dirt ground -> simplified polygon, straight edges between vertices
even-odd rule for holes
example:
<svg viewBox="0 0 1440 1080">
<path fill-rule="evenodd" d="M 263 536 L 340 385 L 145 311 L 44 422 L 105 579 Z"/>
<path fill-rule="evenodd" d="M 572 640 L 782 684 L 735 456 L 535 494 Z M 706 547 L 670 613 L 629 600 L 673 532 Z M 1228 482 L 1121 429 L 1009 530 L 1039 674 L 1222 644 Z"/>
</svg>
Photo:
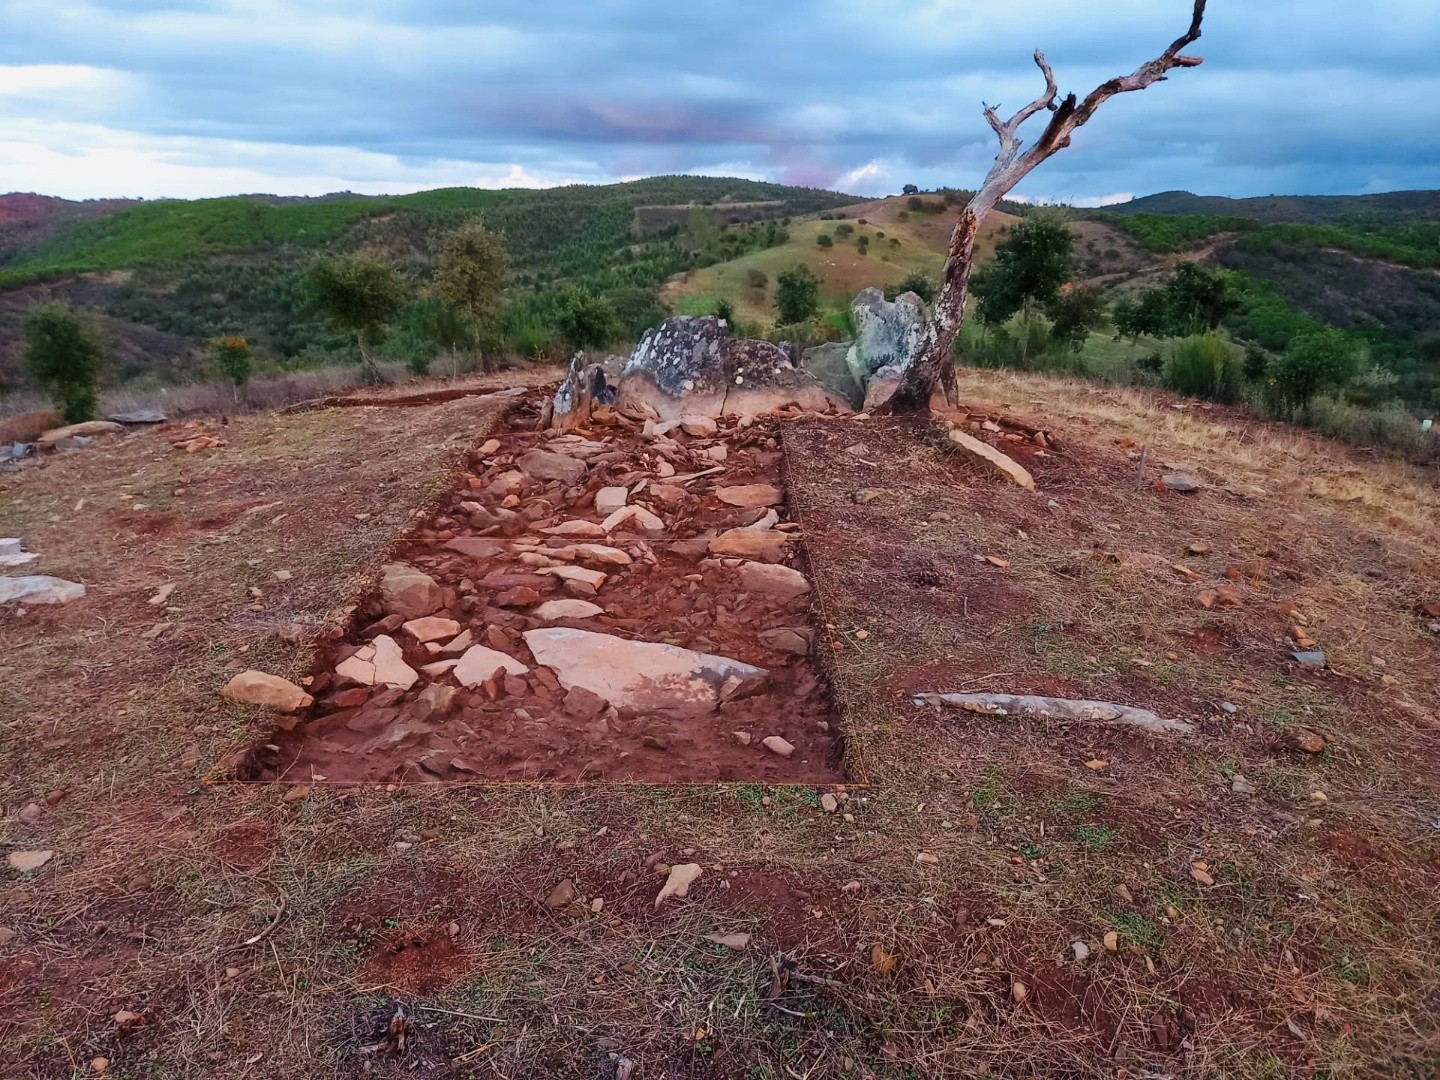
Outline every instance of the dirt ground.
<svg viewBox="0 0 1440 1080">
<path fill-rule="evenodd" d="M 218 428 L 224 447 L 187 455 L 150 430 L 0 475 L 2 529 L 44 555 L 30 570 L 86 581 L 90 594 L 69 606 L 0 614 L 0 837 L 6 852 L 53 851 L 36 871 L 0 870 L 0 1076 L 801 1078 L 1434 1076 L 1439 1002 L 1440 642 L 1424 606 L 1440 602 L 1435 478 L 1217 409 L 1037 377 L 965 372 L 964 397 L 1053 434 L 1049 450 L 984 431 L 1035 471 L 1035 493 L 1004 484 L 957 455 L 935 427 L 905 420 L 795 420 L 778 425 L 788 512 L 804 533 L 818 645 L 845 741 L 846 802 L 821 802 L 835 788 L 790 784 L 228 783 L 238 753 L 273 733 L 274 717 L 220 702 L 218 688 L 249 666 L 299 678 L 315 669 L 314 642 L 351 628 L 389 545 L 442 511 L 474 448 L 493 432 L 508 398 L 248 417 Z M 1194 735 L 1160 738 L 1106 728 L 935 710 L 910 699 L 921 690 L 1030 692 L 1118 701 L 1194 722 Z M 672 864 L 703 868 L 686 897 L 654 903 Z M 1155 484 L 1174 462 L 1207 482 L 1189 495 Z M 1289 658 L 1297 637 L 1314 640 L 1330 667 L 1307 671 Z"/>
</svg>

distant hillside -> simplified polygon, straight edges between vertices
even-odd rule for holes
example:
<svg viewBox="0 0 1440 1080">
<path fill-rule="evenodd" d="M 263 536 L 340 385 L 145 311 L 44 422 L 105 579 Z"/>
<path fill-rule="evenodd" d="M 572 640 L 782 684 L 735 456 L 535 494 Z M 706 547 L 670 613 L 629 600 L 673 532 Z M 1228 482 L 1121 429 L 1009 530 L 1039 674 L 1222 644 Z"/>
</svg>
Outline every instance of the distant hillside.
<svg viewBox="0 0 1440 1080">
<path fill-rule="evenodd" d="M 41 246 L 60 229 L 73 223 L 115 212 L 135 204 L 133 200 L 97 200 L 73 201 L 30 193 L 0 194 L 0 267 L 27 251 Z"/>
<path fill-rule="evenodd" d="M 786 220 L 853 202 L 853 197 L 828 191 L 726 178 L 673 176 L 612 185 L 493 191 L 455 187 L 380 199 L 346 194 L 310 199 L 252 196 L 191 201 L 167 200 L 104 207 L 81 204 L 31 206 L 25 219 L 14 196 L 12 220 L 0 220 L 0 389 L 17 379 L 22 312 L 44 291 L 96 312 L 105 321 L 119 378 L 153 375 L 167 382 L 191 376 L 206 339 L 221 334 L 244 334 L 281 365 L 310 363 L 346 348 L 344 338 L 329 333 L 304 306 L 302 275 L 315 254 L 363 249 L 385 255 L 421 284 L 431 274 L 437 237 L 466 219 L 477 218 L 505 236 L 515 273 L 513 295 L 526 296 L 574 283 L 612 298 L 625 321 L 653 319 L 659 284 L 676 273 L 727 259 L 782 238 Z"/>
<path fill-rule="evenodd" d="M 1272 196 L 1245 198 L 1198 195 L 1183 191 L 1162 192 L 1106 207 L 1107 212 L 1125 215 L 1137 214 L 1188 215 L 1249 218 L 1264 223 L 1294 223 L 1327 224 L 1375 214 L 1440 215 L 1440 190 L 1415 190 L 1356 196 Z"/>
</svg>

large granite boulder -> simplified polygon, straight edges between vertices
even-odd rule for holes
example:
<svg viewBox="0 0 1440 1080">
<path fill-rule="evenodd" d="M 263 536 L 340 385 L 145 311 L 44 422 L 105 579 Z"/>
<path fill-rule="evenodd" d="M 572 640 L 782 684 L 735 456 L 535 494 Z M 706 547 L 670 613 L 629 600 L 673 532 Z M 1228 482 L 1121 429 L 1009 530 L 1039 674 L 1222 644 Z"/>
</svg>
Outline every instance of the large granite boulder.
<svg viewBox="0 0 1440 1080">
<path fill-rule="evenodd" d="M 796 365 L 793 346 L 766 341 L 744 339 L 730 344 L 731 377 L 723 411 L 728 414 L 758 416 L 792 405 L 814 412 L 852 412 L 849 400 L 826 387 L 802 366 Z"/>
<path fill-rule="evenodd" d="M 800 365 L 827 390 L 843 399 L 853 408 L 860 408 L 864 399 L 864 384 L 858 380 L 847 362 L 853 341 L 824 343 L 805 350 Z"/>
<path fill-rule="evenodd" d="M 662 422 L 678 422 L 681 415 L 721 416 L 731 379 L 728 341 L 725 321 L 709 316 L 675 316 L 645 332 L 621 374 L 614 407 L 626 412 L 653 410 Z"/>
<path fill-rule="evenodd" d="M 910 364 L 925 353 L 934 343 L 934 326 L 924 301 L 914 293 L 903 293 L 893 302 L 885 300 L 882 290 L 872 287 L 861 291 L 851 304 L 852 320 L 856 328 L 856 337 L 847 355 L 847 364 L 857 381 L 865 387 L 864 408 L 867 412 L 878 407 L 892 395 Z"/>
</svg>

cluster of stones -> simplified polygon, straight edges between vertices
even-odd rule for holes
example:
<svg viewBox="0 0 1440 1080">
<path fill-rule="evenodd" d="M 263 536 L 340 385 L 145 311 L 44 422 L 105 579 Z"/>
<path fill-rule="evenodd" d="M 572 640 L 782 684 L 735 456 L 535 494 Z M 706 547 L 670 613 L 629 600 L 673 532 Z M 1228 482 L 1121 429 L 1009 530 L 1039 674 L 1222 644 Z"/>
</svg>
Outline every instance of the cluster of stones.
<svg viewBox="0 0 1440 1080">
<path fill-rule="evenodd" d="M 646 332 L 627 361 L 595 360 L 578 353 L 551 406 L 550 423 L 567 431 L 588 424 L 596 406 L 652 416 L 662 422 L 677 422 L 681 416 L 760 416 L 787 409 L 811 412 L 849 413 L 858 407 L 869 412 L 889 399 L 909 366 L 934 343 L 933 323 L 922 299 L 910 292 L 888 302 L 879 288 L 860 291 L 850 308 L 857 335 L 855 340 L 815 347 L 798 356 L 790 344 L 745 339 L 730 341 L 726 322 L 715 317 L 675 316 Z"/>
<path fill-rule="evenodd" d="M 447 508 L 418 532 L 404 558 L 384 566 L 376 591 L 326 669 L 311 680 L 293 741 L 261 762 L 269 774 L 300 780 L 431 780 L 485 777 L 577 779 L 662 773 L 674 779 L 833 779 L 829 701 L 810 664 L 809 580 L 793 566 L 799 527 L 782 519 L 778 443 L 752 418 L 683 413 L 668 421 L 643 404 L 598 401 L 585 431 L 518 432 L 480 447 Z"/>
</svg>

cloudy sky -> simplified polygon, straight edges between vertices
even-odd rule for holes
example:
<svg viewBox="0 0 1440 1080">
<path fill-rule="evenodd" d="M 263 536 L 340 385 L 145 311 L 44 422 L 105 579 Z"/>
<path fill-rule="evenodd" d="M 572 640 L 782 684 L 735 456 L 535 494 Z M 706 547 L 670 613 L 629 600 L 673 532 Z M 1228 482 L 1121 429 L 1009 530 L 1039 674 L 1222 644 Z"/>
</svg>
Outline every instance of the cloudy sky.
<svg viewBox="0 0 1440 1080">
<path fill-rule="evenodd" d="M 1028 53 L 1044 48 L 1064 89 L 1084 91 L 1158 53 L 1188 22 L 1188 0 L 906 0 L 182 0 L 0 0 L 0 188 L 73 197 L 408 191 L 447 185 L 498 187 L 605 181 L 662 173 L 734 175 L 832 187 L 864 195 L 897 191 L 902 184 L 973 186 L 995 154 L 980 112 L 982 99 L 1014 108 L 1040 87 Z M 1440 5 L 1431 0 L 1369 0 L 1362 4 L 1290 0 L 1213 0 L 1199 51 L 1206 64 L 1106 105 L 1070 148 L 1040 168 L 1019 190 L 1025 197 L 1094 203 L 1174 188 L 1221 194 L 1343 193 L 1439 186 Z"/>
</svg>

